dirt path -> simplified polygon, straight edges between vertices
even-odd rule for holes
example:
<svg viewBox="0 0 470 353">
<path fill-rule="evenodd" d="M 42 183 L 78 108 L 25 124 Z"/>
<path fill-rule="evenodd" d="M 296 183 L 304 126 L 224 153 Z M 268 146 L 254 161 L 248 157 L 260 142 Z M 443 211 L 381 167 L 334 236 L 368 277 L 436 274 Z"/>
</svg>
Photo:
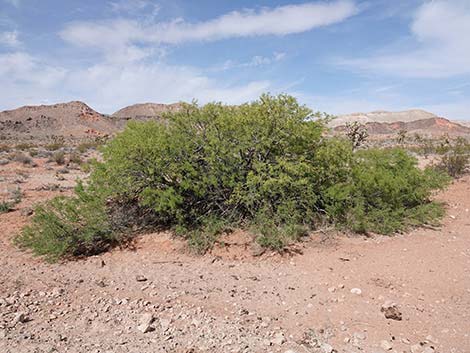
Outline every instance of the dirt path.
<svg viewBox="0 0 470 353">
<path fill-rule="evenodd" d="M 11 238 L 27 220 L 20 210 L 0 216 L 0 352 L 10 353 L 33 352 L 330 352 L 423 352 L 462 353 L 470 351 L 470 176 L 455 183 L 438 197 L 448 203 L 448 213 L 440 230 L 422 229 L 397 237 L 357 238 L 314 236 L 312 241 L 303 245 L 303 254 L 283 257 L 266 255 L 261 258 L 247 257 L 244 247 L 232 248 L 220 258 L 213 254 L 202 257 L 191 257 L 181 252 L 182 244 L 169 238 L 167 234 L 147 235 L 138 240 L 136 250 L 118 250 L 81 261 L 50 265 L 17 250 L 11 244 Z M 380 307 L 388 301 L 394 301 L 403 320 L 386 319 Z M 23 208 L 44 195 L 28 189 L 28 183 L 35 184 L 33 176 L 25 185 L 26 197 L 19 208 Z M 231 257 L 244 257 L 243 262 Z"/>
</svg>

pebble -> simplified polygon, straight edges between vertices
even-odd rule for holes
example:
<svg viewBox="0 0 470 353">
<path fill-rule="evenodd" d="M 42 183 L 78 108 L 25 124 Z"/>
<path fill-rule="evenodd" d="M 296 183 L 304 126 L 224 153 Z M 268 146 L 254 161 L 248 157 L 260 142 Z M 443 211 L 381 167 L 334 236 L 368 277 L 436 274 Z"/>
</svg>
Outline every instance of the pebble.
<svg viewBox="0 0 470 353">
<path fill-rule="evenodd" d="M 427 347 L 421 352 L 424 353 L 433 353 L 436 351 L 431 347 Z"/>
<path fill-rule="evenodd" d="M 393 346 L 392 345 L 389 341 L 385 340 L 382 340 L 380 344 L 380 347 L 386 351 L 392 350 Z"/>
<path fill-rule="evenodd" d="M 16 314 L 13 320 L 13 322 L 14 324 L 19 323 L 24 323 L 28 321 L 29 321 L 29 319 L 27 315 L 24 313 L 20 312 Z"/>
<path fill-rule="evenodd" d="M 381 312 L 384 313 L 385 318 L 400 321 L 402 320 L 402 314 L 398 308 L 397 304 L 391 301 L 387 301 L 382 305 L 381 310 Z"/>
<path fill-rule="evenodd" d="M 353 294 L 360 295 L 362 294 L 362 290 L 359 288 L 353 288 L 349 291 Z"/>
<path fill-rule="evenodd" d="M 137 329 L 143 333 L 146 333 L 152 331 L 152 329 L 151 325 L 154 320 L 153 315 L 150 313 L 146 313 L 142 315 L 139 321 L 140 324 L 137 327 Z"/>
<path fill-rule="evenodd" d="M 136 277 L 136 281 L 139 282 L 143 282 L 147 281 L 147 278 L 145 276 L 141 275 L 137 275 Z"/>
<path fill-rule="evenodd" d="M 330 345 L 326 343 L 322 343 L 320 347 L 320 348 L 323 353 L 332 353 L 333 351 L 333 347 Z"/>
</svg>

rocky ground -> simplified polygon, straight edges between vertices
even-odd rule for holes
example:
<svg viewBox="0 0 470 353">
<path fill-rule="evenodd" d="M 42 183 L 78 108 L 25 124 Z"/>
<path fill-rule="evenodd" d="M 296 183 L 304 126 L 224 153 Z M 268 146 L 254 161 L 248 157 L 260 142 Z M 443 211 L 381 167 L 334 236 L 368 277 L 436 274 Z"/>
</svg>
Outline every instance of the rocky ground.
<svg viewBox="0 0 470 353">
<path fill-rule="evenodd" d="M 0 215 L 0 353 L 37 352 L 298 352 L 363 352 L 462 353 L 470 351 L 470 175 L 459 180 L 437 197 L 447 202 L 448 213 L 439 229 L 421 229 L 393 237 L 348 237 L 330 232 L 313 234 L 310 240 L 285 256 L 268 253 L 256 257 L 243 234 L 235 234 L 226 240 L 226 245 L 201 258 L 188 254 L 183 243 L 164 233 L 142 235 L 131 249 L 116 249 L 100 256 L 59 264 L 48 264 L 12 246 L 12 238 L 28 220 L 30 205 L 60 192 L 68 193 L 77 176 L 84 176 L 78 169 L 64 174 L 58 172 L 61 167 L 37 158 L 35 167 L 14 162 L 0 166 L 0 192 L 4 193 L 20 185 L 25 197 L 13 212 Z"/>
</svg>

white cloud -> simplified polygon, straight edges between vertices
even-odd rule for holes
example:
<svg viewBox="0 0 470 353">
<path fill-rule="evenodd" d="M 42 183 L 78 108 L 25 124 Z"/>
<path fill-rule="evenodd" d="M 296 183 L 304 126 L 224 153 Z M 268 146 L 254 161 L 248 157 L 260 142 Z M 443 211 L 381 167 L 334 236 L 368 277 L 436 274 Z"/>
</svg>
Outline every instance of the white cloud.
<svg viewBox="0 0 470 353">
<path fill-rule="evenodd" d="M 38 59 L 24 52 L 0 54 L 0 80 L 2 84 L 2 93 L 0 97 L 0 109 L 8 109 L 27 104 L 41 104 L 45 102 L 58 102 L 78 99 L 86 102 L 101 112 L 111 113 L 126 105 L 147 101 L 167 103 L 197 99 L 202 103 L 216 100 L 235 104 L 254 99 L 271 88 L 271 83 L 267 81 L 253 81 L 242 84 L 227 83 L 223 84 L 206 76 L 197 69 L 183 66 L 176 66 L 160 63 L 128 63 L 124 65 L 119 65 L 113 62 L 104 62 L 82 69 L 68 69 L 50 66 Z"/>
<path fill-rule="evenodd" d="M 237 62 L 233 60 L 229 60 L 225 61 L 222 65 L 212 67 L 206 70 L 209 72 L 216 72 L 229 70 L 242 68 L 257 67 L 270 65 L 281 61 L 285 59 L 287 53 L 281 52 L 275 52 L 270 56 L 265 56 L 257 55 L 253 57 L 248 61 L 244 62 Z"/>
<path fill-rule="evenodd" d="M 3 45 L 11 47 L 16 47 L 21 45 L 21 43 L 19 39 L 18 38 L 18 32 L 16 31 L 7 31 L 3 32 L 0 32 L 0 45 Z"/>
<path fill-rule="evenodd" d="M 307 3 L 299 5 L 290 5 L 273 8 L 263 8 L 259 11 L 249 10 L 231 12 L 209 21 L 196 23 L 189 23 L 181 19 L 153 24 L 143 23 L 137 21 L 120 19 L 103 22 L 77 22 L 69 24 L 61 33 L 61 38 L 73 44 L 100 48 L 105 42 L 109 46 L 120 47 L 138 44 L 176 44 L 189 41 L 211 41 L 231 38 L 270 35 L 278 36 L 303 32 L 340 22 L 355 14 L 357 10 L 352 0 L 338 0 L 331 2 Z"/>
<path fill-rule="evenodd" d="M 410 32 L 417 43 L 417 49 L 396 51 L 387 54 L 375 55 L 365 58 L 348 59 L 338 60 L 339 65 L 365 72 L 370 72 L 408 77 L 425 78 L 443 78 L 470 73 L 470 41 L 468 37 L 470 30 L 470 3 L 466 0 L 436 0 L 431 2 L 427 2 L 420 6 L 413 19 Z"/>
</svg>

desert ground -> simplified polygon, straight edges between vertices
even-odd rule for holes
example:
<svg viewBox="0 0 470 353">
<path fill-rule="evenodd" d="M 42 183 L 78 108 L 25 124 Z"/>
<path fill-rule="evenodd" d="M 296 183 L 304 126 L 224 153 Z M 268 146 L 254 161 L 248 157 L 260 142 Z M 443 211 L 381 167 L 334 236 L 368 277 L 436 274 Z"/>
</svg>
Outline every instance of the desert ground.
<svg viewBox="0 0 470 353">
<path fill-rule="evenodd" d="M 461 178 L 435 197 L 447 204 L 447 214 L 439 228 L 422 228 L 392 237 L 378 236 L 350 236 L 329 230 L 312 234 L 308 240 L 282 255 L 268 252 L 260 255 L 243 233 L 235 233 L 205 256 L 191 255 L 183 242 L 165 233 L 140 235 L 132 246 L 89 258 L 53 264 L 49 264 L 14 246 L 12 239 L 28 221 L 33 204 L 61 193 L 69 193 L 77 177 L 86 177 L 82 171 L 75 168 L 64 174 L 61 167 L 42 158 L 35 158 L 36 167 L 13 162 L 0 167 L 0 188 L 3 193 L 21 186 L 23 199 L 12 212 L 1 214 L 0 251 L 0 352 L 10 353 L 35 352 L 295 352 L 362 352 L 463 353 L 470 351 L 470 175 Z"/>
</svg>

